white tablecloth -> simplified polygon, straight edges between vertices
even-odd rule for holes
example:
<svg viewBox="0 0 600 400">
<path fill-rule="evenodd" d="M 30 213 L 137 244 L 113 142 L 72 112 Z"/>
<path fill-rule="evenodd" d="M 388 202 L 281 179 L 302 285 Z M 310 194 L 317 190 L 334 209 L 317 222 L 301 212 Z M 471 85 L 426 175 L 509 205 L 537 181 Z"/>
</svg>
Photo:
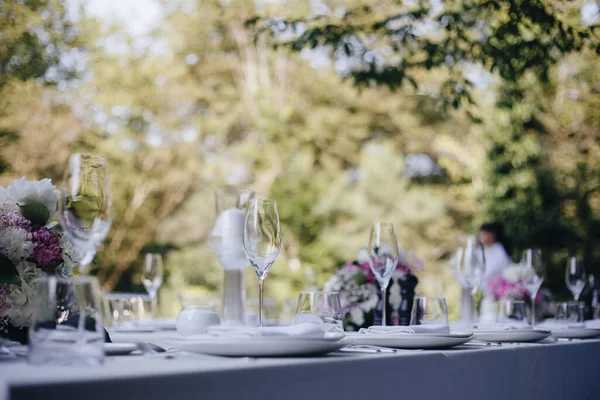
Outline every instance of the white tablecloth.
<svg viewBox="0 0 600 400">
<path fill-rule="evenodd" d="M 228 358 L 177 355 L 172 359 L 150 356 L 132 356 L 108 357 L 104 365 L 97 367 L 32 366 L 22 362 L 0 362 L 0 400 L 45 399 L 127 400 L 176 399 L 282 399 L 286 400 L 329 399 L 398 399 L 517 400 L 600 399 L 600 339 L 546 344 L 506 344 L 500 347 L 466 347 L 436 351 L 409 351 L 398 354 L 335 354 L 318 358 L 290 358 L 270 359 Z"/>
</svg>

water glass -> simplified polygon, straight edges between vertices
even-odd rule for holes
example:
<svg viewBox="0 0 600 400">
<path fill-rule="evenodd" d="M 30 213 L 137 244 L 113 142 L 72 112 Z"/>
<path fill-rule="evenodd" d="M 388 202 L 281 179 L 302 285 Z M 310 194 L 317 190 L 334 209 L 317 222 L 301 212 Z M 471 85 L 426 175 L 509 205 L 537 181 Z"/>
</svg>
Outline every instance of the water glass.
<svg viewBox="0 0 600 400">
<path fill-rule="evenodd" d="M 106 293 L 104 296 L 105 323 L 113 327 L 117 327 L 131 325 L 138 321 L 147 318 L 148 304 L 153 300 L 147 295 L 141 295 L 137 293 Z"/>
<path fill-rule="evenodd" d="M 524 325 L 529 325 L 527 309 L 524 301 L 520 300 L 505 300 L 499 302 L 498 314 L 497 317 L 497 323 L 501 324 Z"/>
<path fill-rule="evenodd" d="M 325 329 L 329 332 L 342 332 L 344 331 L 339 294 L 338 292 L 314 291 L 304 291 L 299 294 L 295 323 L 310 322 L 314 322 L 323 323 Z"/>
<path fill-rule="evenodd" d="M 61 278 L 54 276 L 38 279 L 35 289 L 32 325 L 29 330 L 28 358 L 30 363 L 37 364 L 83 364 L 94 365 L 101 364 L 104 359 L 104 332 L 102 320 L 102 297 L 98 282 L 95 277 L 87 276 L 68 278 Z"/>
<path fill-rule="evenodd" d="M 569 324 L 570 323 L 578 323 L 583 322 L 584 318 L 583 313 L 583 307 L 581 303 L 575 302 L 561 302 L 556 304 L 555 321 L 561 323 Z"/>
<path fill-rule="evenodd" d="M 410 325 L 429 325 L 449 326 L 446 302 L 444 297 L 415 297 L 414 300 L 411 315 Z"/>
</svg>

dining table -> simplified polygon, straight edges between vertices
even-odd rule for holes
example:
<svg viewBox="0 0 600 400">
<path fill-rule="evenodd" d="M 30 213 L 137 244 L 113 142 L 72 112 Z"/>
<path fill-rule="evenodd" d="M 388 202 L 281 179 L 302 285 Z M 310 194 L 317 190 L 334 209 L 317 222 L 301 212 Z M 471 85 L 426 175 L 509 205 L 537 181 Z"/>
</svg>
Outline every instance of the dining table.
<svg viewBox="0 0 600 400">
<path fill-rule="evenodd" d="M 101 366 L 84 366 L 32 365 L 27 362 L 24 348 L 14 347 L 15 353 L 22 350 L 21 356 L 0 360 L 0 400 L 36 400 L 55 399 L 116 400 L 253 399 L 267 400 L 368 399 L 518 400 L 600 399 L 600 339 L 546 341 L 535 343 L 513 343 L 491 344 L 473 342 L 447 349 L 423 350 L 401 350 L 394 352 L 334 352 L 323 356 L 262 358 L 258 357 L 223 357 L 177 351 L 159 353 L 135 352 L 130 355 L 108 356 Z M 168 332 L 139 335 L 123 334 L 113 335 L 113 342 L 141 341 L 168 346 Z"/>
</svg>

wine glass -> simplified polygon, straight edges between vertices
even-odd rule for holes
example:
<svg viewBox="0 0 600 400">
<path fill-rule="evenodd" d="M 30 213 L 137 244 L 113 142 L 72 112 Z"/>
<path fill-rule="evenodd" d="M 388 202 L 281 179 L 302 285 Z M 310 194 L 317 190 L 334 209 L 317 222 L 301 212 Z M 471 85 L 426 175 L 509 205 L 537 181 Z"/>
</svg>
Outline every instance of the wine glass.
<svg viewBox="0 0 600 400">
<path fill-rule="evenodd" d="M 531 321 L 531 325 L 535 327 L 535 320 L 536 316 L 535 309 L 535 303 L 538 292 L 544 280 L 543 276 L 544 274 L 544 266 L 542 260 L 542 254 L 540 249 L 528 249 L 523 252 L 523 256 L 520 263 L 525 266 L 526 270 L 522 278 L 521 282 L 528 292 L 531 299 L 532 306 Z"/>
<path fill-rule="evenodd" d="M 475 322 L 475 309 L 474 296 L 481 285 L 484 277 L 486 264 L 483 249 L 474 236 L 468 236 L 465 248 L 459 247 L 456 254 L 456 270 L 458 281 L 463 288 L 469 290 L 469 300 L 468 311 L 470 314 L 467 319 L 471 323 Z"/>
<path fill-rule="evenodd" d="M 145 261 L 141 277 L 142 283 L 151 298 L 151 308 L 152 318 L 156 318 L 156 301 L 158 290 L 162 284 L 163 280 L 164 272 L 162 257 L 160 254 L 155 254 L 149 253 L 145 255 Z"/>
<path fill-rule="evenodd" d="M 382 326 L 386 326 L 386 298 L 387 288 L 392 275 L 397 266 L 399 257 L 398 246 L 394 229 L 393 224 L 377 222 L 373 226 L 371 230 L 368 250 L 370 267 L 381 288 L 383 305 Z"/>
<path fill-rule="evenodd" d="M 208 239 L 209 243 L 217 255 L 219 263 L 224 270 L 222 301 L 222 323 L 235 325 L 244 323 L 245 314 L 244 305 L 244 269 L 249 263 L 242 245 L 245 219 L 248 204 L 255 194 L 250 190 L 234 188 L 225 188 L 215 191 L 215 197 L 216 213 L 214 223 Z"/>
<path fill-rule="evenodd" d="M 579 297 L 585 286 L 586 273 L 583 261 L 578 259 L 575 257 L 570 257 L 567 262 L 567 265 L 565 273 L 565 278 L 566 284 L 568 288 L 574 296 L 575 301 L 579 301 Z"/>
<path fill-rule="evenodd" d="M 105 158 L 96 156 L 80 154 L 71 154 L 64 176 L 58 204 L 61 226 L 65 234 L 73 246 L 81 274 L 87 276 L 88 268 L 95 256 L 98 247 L 109 231 L 112 215 L 112 203 L 107 162 Z"/>
<path fill-rule="evenodd" d="M 249 208 L 245 220 L 243 238 L 243 247 L 247 257 L 254 269 L 257 275 L 259 284 L 259 326 L 263 325 L 263 284 L 268 272 L 279 253 L 282 244 L 280 224 L 276 201 L 269 199 L 254 199 L 250 201 Z"/>
</svg>

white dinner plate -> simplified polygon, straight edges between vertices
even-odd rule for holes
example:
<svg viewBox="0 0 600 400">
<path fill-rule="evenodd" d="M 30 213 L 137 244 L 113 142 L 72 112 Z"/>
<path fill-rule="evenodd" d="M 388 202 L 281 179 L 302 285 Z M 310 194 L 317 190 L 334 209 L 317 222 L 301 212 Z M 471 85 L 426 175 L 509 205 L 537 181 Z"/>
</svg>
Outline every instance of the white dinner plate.
<svg viewBox="0 0 600 400">
<path fill-rule="evenodd" d="M 104 343 L 104 350 L 106 355 L 111 356 L 123 355 L 127 355 L 138 349 L 137 345 L 130 343 Z"/>
<path fill-rule="evenodd" d="M 256 338 L 244 337 L 225 337 L 195 336 L 194 338 L 182 337 L 171 339 L 169 344 L 183 351 L 221 356 L 244 357 L 271 357 L 294 356 L 320 355 L 335 351 L 353 342 L 346 338 L 336 340 L 283 337 L 260 337 Z"/>
<path fill-rule="evenodd" d="M 466 343 L 475 338 L 471 332 L 457 332 L 459 331 L 448 334 L 400 334 L 396 335 L 388 334 L 371 334 L 347 333 L 347 336 L 352 339 L 353 344 L 362 345 L 370 345 L 395 348 L 404 349 L 426 349 L 447 348 L 452 347 Z"/>
<path fill-rule="evenodd" d="M 580 328 L 572 328 L 556 329 L 552 329 L 551 333 L 553 337 L 559 338 L 580 339 L 592 338 L 600 336 L 600 329 L 591 329 L 582 327 Z"/>
<path fill-rule="evenodd" d="M 536 342 L 542 340 L 551 335 L 550 330 L 536 329 L 531 329 L 527 330 L 523 329 L 524 330 L 499 330 L 497 331 L 489 330 L 474 331 L 475 339 L 477 340 L 489 342 Z"/>
</svg>

